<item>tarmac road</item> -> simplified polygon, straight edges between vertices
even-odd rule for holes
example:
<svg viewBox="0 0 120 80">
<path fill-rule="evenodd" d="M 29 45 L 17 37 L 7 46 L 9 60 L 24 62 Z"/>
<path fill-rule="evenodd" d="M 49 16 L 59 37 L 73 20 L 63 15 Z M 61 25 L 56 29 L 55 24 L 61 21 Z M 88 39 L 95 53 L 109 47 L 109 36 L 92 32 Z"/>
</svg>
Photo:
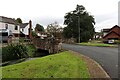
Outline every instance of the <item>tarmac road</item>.
<svg viewBox="0 0 120 80">
<path fill-rule="evenodd" d="M 83 46 L 72 44 L 62 44 L 62 47 L 65 49 L 72 50 L 78 52 L 91 58 L 98 62 L 105 70 L 111 78 L 118 78 L 118 48 L 103 47 L 97 47 L 87 46 Z"/>
</svg>

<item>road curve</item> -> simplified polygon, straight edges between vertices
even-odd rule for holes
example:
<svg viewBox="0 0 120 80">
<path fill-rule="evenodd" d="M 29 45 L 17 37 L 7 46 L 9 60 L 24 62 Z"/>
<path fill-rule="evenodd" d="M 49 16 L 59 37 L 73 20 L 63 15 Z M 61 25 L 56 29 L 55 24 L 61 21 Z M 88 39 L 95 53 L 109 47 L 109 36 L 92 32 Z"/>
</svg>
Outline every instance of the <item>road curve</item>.
<svg viewBox="0 0 120 80">
<path fill-rule="evenodd" d="M 110 76 L 112 78 L 118 78 L 118 48 L 114 48 L 104 47 L 97 47 L 87 46 L 83 46 L 72 44 L 62 44 L 62 47 L 65 49 L 67 49 L 75 51 L 87 56 L 93 59 L 99 63 L 105 70 Z"/>
</svg>

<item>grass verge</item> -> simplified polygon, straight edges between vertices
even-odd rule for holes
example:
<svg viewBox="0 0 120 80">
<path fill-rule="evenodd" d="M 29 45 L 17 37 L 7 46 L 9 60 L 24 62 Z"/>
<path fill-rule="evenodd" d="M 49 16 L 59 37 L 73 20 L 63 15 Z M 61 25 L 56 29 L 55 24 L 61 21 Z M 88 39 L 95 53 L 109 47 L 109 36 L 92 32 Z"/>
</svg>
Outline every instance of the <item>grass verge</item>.
<svg viewBox="0 0 120 80">
<path fill-rule="evenodd" d="M 118 46 L 110 44 L 98 43 L 93 43 L 87 42 L 89 43 L 82 42 L 84 43 L 77 43 L 84 46 L 91 46 L 104 47 L 116 47 Z"/>
<path fill-rule="evenodd" d="M 57 54 L 44 57 L 35 59 L 33 60 L 28 61 L 12 65 L 8 66 L 2 67 L 2 77 L 5 78 L 89 78 L 90 76 L 89 71 L 88 71 L 86 63 L 78 56 L 73 55 L 72 52 L 68 51 L 67 51 Z"/>
</svg>

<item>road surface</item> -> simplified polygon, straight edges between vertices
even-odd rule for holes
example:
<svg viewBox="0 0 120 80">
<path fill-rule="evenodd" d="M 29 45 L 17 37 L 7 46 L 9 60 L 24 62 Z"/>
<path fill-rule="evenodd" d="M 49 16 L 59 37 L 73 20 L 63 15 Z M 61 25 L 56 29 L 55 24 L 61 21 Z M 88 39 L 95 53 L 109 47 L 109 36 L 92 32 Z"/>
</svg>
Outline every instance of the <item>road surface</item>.
<svg viewBox="0 0 120 80">
<path fill-rule="evenodd" d="M 67 49 L 75 51 L 87 56 L 93 59 L 99 63 L 105 70 L 110 76 L 112 78 L 118 78 L 118 48 L 114 48 L 104 47 L 97 47 L 87 46 L 83 46 L 72 44 L 62 44 L 62 47 L 65 49 Z"/>
</svg>

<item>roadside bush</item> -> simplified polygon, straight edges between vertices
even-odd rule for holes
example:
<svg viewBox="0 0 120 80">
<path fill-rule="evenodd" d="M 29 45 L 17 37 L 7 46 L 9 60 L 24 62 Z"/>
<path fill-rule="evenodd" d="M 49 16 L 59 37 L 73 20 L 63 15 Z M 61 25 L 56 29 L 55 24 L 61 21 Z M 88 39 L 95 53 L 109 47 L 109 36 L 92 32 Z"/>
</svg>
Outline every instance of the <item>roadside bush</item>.
<svg viewBox="0 0 120 80">
<path fill-rule="evenodd" d="M 37 35 L 35 31 L 32 31 L 32 35 L 33 37 L 37 37 Z"/>
<path fill-rule="evenodd" d="M 21 43 L 25 42 L 24 41 L 24 38 L 20 38 L 19 41 Z"/>
<path fill-rule="evenodd" d="M 116 45 L 117 44 L 120 44 L 120 40 L 115 40 Z"/>
<path fill-rule="evenodd" d="M 105 40 L 102 42 L 107 44 L 108 42 L 109 41 Z"/>
<path fill-rule="evenodd" d="M 30 44 L 26 46 L 28 51 L 27 52 L 28 56 L 30 57 L 34 57 L 35 51 L 36 53 L 36 47 L 32 44 Z"/>
<path fill-rule="evenodd" d="M 6 46 L 8 47 L 3 47 L 2 50 L 2 62 L 12 60 L 24 58 L 29 56 L 27 54 L 27 50 L 26 46 L 18 44 L 16 45 L 12 44 L 10 45 Z"/>
</svg>

